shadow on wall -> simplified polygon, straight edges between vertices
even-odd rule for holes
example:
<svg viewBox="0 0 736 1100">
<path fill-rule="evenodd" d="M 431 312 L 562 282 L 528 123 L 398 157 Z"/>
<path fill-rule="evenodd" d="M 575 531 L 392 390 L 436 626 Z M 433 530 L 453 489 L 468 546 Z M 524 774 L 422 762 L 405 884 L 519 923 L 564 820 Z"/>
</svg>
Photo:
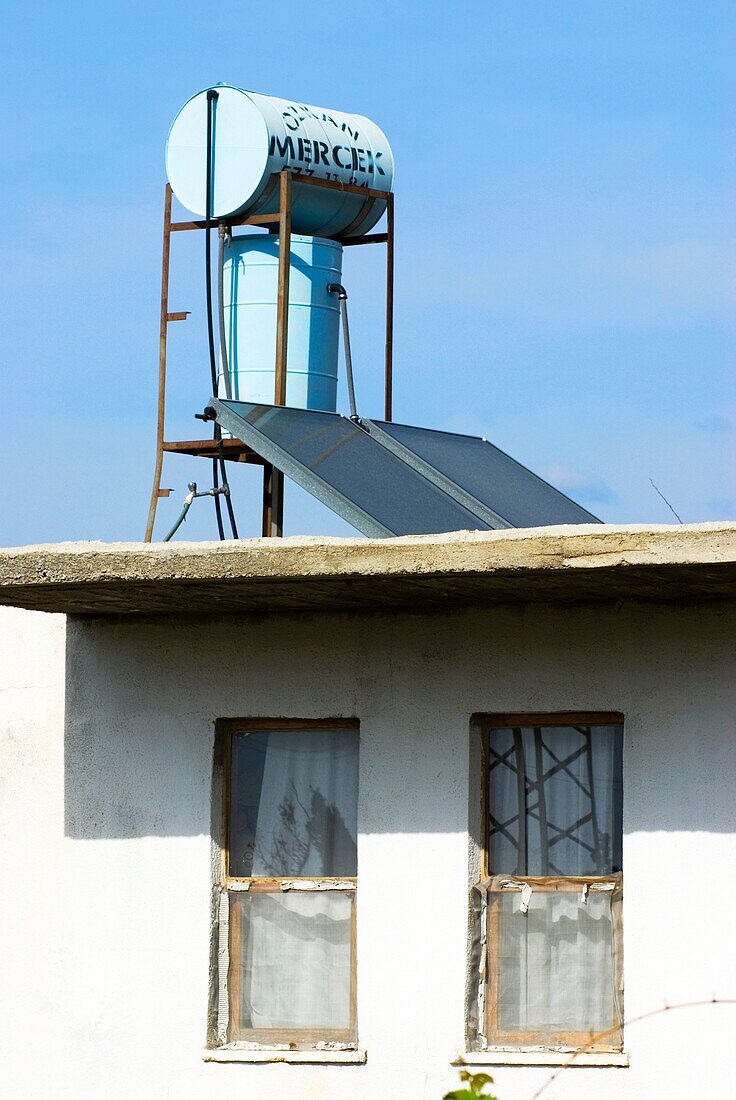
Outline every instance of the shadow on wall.
<svg viewBox="0 0 736 1100">
<path fill-rule="evenodd" d="M 616 709 L 626 714 L 624 757 L 624 832 L 673 831 L 733 832 L 734 810 L 728 777 L 736 766 L 733 687 L 726 676 L 729 616 L 706 610 L 597 607 L 460 610 L 446 614 L 336 615 L 316 621 L 309 614 L 266 619 L 150 622 L 70 617 L 67 625 L 65 743 L 65 834 L 78 839 L 209 836 L 211 828 L 211 776 L 215 718 L 258 715 L 315 716 L 352 713 L 361 720 L 360 831 L 364 833 L 462 833 L 477 799 L 466 789 L 470 715 L 495 711 Z M 314 663 L 300 659 L 312 648 L 328 671 L 324 678 L 314 677 Z M 443 661 L 425 659 L 440 651 Z"/>
<path fill-rule="evenodd" d="M 303 651 L 298 632 L 315 633 L 314 620 L 304 615 L 275 622 L 233 619 L 141 621 L 70 617 L 67 624 L 65 727 L 65 835 L 85 840 L 210 835 L 215 719 L 246 716 L 323 717 L 342 713 L 353 717 L 356 688 L 347 675 L 334 674 L 337 657 L 324 656 L 331 673 L 316 690 L 312 666 L 294 657 Z M 431 806 L 420 794 L 420 787 L 403 780 L 413 762 L 409 744 L 405 756 L 389 745 L 380 751 L 384 759 L 406 760 L 406 767 L 393 774 L 394 792 L 382 784 L 379 794 L 387 808 L 378 812 L 382 831 L 453 832 L 465 825 L 453 800 Z M 329 807 L 312 806 L 315 823 L 329 813 Z M 318 629 L 320 654 L 325 648 L 324 627 Z M 254 628 L 265 631 L 254 648 Z M 343 632 L 355 629 L 345 617 Z M 338 639 L 334 647 L 344 653 L 345 645 Z"/>
<path fill-rule="evenodd" d="M 137 644 L 126 627 L 100 621 L 69 618 L 67 627 L 64 768 L 65 810 L 65 835 L 82 839 L 104 839 L 209 835 L 210 827 L 211 774 L 215 716 L 194 718 L 196 683 L 186 683 L 176 692 L 162 682 L 167 676 L 167 653 L 161 638 L 152 638 L 150 647 L 138 634 Z M 156 704 L 157 694 L 162 696 L 160 708 Z"/>
</svg>

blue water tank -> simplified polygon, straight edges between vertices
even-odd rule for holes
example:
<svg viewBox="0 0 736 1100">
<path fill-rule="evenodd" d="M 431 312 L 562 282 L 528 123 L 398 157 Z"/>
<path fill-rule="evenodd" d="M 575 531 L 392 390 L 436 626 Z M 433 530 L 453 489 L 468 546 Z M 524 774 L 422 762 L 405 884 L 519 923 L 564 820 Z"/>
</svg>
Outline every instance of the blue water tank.
<svg viewBox="0 0 736 1100">
<path fill-rule="evenodd" d="M 290 407 L 336 412 L 340 314 L 338 296 L 327 292 L 328 283 L 341 283 L 342 246 L 333 240 L 309 236 L 291 235 L 286 402 Z M 233 400 L 273 405 L 275 394 L 275 364 L 278 288 L 279 238 L 271 233 L 234 236 L 226 248 L 224 267 L 224 305 L 227 348 Z M 224 381 L 220 376 L 219 395 L 225 396 Z"/>
</svg>

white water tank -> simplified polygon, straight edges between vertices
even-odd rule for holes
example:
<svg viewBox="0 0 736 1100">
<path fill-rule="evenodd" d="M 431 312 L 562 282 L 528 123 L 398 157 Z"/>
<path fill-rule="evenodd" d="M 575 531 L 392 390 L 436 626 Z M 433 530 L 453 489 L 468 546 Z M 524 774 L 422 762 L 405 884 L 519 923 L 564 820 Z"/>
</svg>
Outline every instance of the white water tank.
<svg viewBox="0 0 736 1100">
<path fill-rule="evenodd" d="M 292 210 L 292 228 L 295 233 L 326 237 L 363 235 L 376 224 L 385 210 L 386 202 L 324 188 L 299 186 L 299 174 L 390 192 L 392 188 L 394 168 L 392 152 L 385 134 L 374 122 L 362 116 L 312 106 L 219 84 L 212 115 L 212 217 L 217 219 L 244 214 L 269 214 L 279 210 L 278 172 L 287 167 L 295 174 Z M 195 214 L 205 216 L 206 199 L 207 88 L 193 96 L 180 110 L 170 129 L 166 152 L 167 177 L 178 200 Z"/>
</svg>

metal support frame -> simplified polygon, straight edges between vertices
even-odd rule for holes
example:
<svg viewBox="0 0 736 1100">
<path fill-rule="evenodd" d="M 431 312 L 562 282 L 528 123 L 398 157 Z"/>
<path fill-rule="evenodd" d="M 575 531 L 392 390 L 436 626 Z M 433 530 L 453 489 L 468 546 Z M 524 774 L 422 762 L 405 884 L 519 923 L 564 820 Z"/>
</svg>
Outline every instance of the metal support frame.
<svg viewBox="0 0 736 1100">
<path fill-rule="evenodd" d="M 160 497 L 169 495 L 169 490 L 161 490 L 161 478 L 163 462 L 163 453 L 165 410 L 167 336 L 169 320 L 185 319 L 187 314 L 168 315 L 168 307 L 172 190 L 168 182 L 165 189 L 163 231 L 162 269 L 160 314 L 158 386 L 156 454 L 153 485 L 145 536 L 145 542 L 151 542 L 157 504 Z"/>
<path fill-rule="evenodd" d="M 384 384 L 384 420 L 392 420 L 393 384 L 394 227 L 394 193 L 299 175 L 285 168 L 279 175 L 279 209 L 274 213 L 222 219 L 218 222 L 228 228 L 249 225 L 277 229 L 279 236 L 279 257 L 274 404 L 286 404 L 288 320 L 293 184 L 321 187 L 359 195 L 372 205 L 377 200 L 386 202 L 386 232 L 337 239 L 344 247 L 367 244 L 386 244 L 386 284 Z M 212 440 L 165 442 L 166 369 L 168 323 L 187 319 L 188 312 L 169 313 L 168 307 L 171 233 L 205 229 L 205 220 L 171 222 L 172 188 L 167 182 L 164 203 L 156 452 L 153 485 L 145 536 L 145 542 L 151 543 L 158 499 L 169 496 L 171 490 L 161 488 L 164 452 L 169 452 L 212 457 Z M 282 536 L 284 479 L 282 473 L 242 444 L 225 448 L 225 459 L 258 463 L 264 466 L 262 532 L 264 536 Z"/>
</svg>

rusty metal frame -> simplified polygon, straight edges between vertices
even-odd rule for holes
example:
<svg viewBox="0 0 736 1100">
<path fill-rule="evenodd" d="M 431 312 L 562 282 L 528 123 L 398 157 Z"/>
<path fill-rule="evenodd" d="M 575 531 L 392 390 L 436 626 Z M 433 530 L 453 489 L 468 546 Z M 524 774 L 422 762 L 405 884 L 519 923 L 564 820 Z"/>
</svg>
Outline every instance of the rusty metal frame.
<svg viewBox="0 0 736 1100">
<path fill-rule="evenodd" d="M 170 321 L 186 319 L 186 313 L 169 314 L 168 306 L 170 257 L 171 215 L 172 193 L 171 185 L 167 183 L 165 189 L 163 228 L 162 267 L 160 310 L 158 382 L 157 430 L 156 453 L 153 486 L 144 541 L 151 542 L 157 505 L 159 498 L 169 496 L 170 491 L 161 488 L 161 479 L 163 462 L 164 442 L 167 343 L 168 325 Z"/>
<path fill-rule="evenodd" d="M 284 405 L 286 400 L 286 371 L 288 344 L 288 316 L 293 183 L 326 188 L 362 196 L 370 206 L 377 200 L 386 202 L 386 232 L 353 237 L 336 238 L 344 247 L 367 244 L 386 244 L 384 383 L 384 420 L 391 421 L 393 406 L 394 236 L 394 193 L 305 176 L 284 168 L 278 176 L 279 208 L 275 213 L 220 219 L 230 229 L 241 226 L 279 227 L 279 260 L 274 405 Z M 165 441 L 166 375 L 167 365 L 167 335 L 169 323 L 186 319 L 188 312 L 169 313 L 168 307 L 171 233 L 205 229 L 207 223 L 203 220 L 171 222 L 172 188 L 167 182 L 165 190 L 162 263 L 156 449 L 153 484 L 144 542 L 152 542 L 158 499 L 170 496 L 170 490 L 161 487 L 164 452 L 212 457 L 212 441 Z M 225 447 L 225 459 L 262 464 L 264 468 L 263 487 L 262 535 L 278 537 L 283 534 L 283 509 L 284 475 L 247 448 Z"/>
</svg>

